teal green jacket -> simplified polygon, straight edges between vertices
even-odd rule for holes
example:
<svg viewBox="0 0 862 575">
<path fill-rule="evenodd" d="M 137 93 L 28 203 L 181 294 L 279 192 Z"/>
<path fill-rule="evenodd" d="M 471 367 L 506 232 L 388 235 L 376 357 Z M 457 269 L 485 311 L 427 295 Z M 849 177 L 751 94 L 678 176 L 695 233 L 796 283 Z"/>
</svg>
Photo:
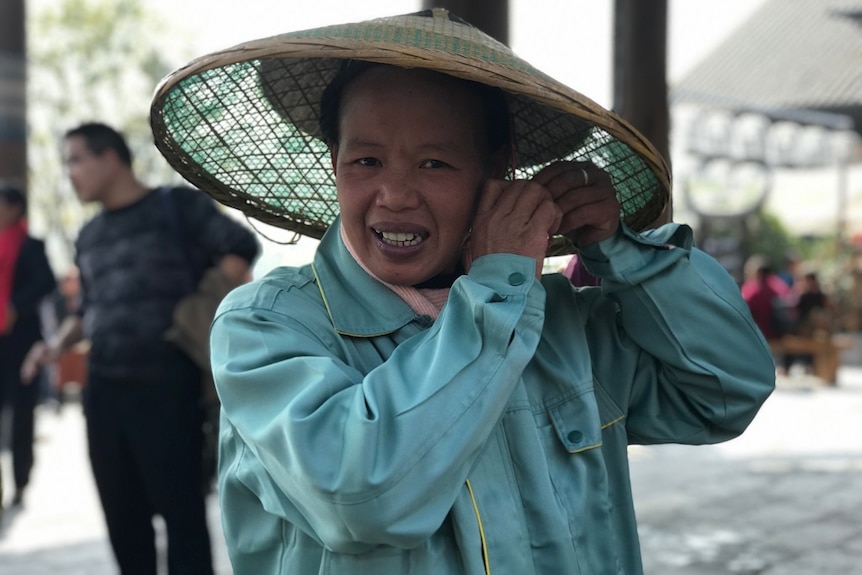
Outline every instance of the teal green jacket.
<svg viewBox="0 0 862 575">
<path fill-rule="evenodd" d="M 775 375 L 771 354 L 733 280 L 714 259 L 692 247 L 689 228 L 672 223 L 641 237 L 626 230 L 581 252 L 588 270 L 602 278 L 602 287 L 574 288 L 562 274 L 535 279 L 533 259 L 509 254 L 481 256 L 455 284 L 438 319 L 418 316 L 393 292 L 366 274 L 348 253 L 335 227 L 321 242 L 312 265 L 278 270 L 229 294 L 211 328 L 212 364 L 222 407 L 219 476 L 223 529 L 236 575 L 310 574 L 365 575 L 633 575 L 642 571 L 629 476 L 626 445 L 674 442 L 696 445 L 724 441 L 742 433 L 773 388 Z"/>
</svg>

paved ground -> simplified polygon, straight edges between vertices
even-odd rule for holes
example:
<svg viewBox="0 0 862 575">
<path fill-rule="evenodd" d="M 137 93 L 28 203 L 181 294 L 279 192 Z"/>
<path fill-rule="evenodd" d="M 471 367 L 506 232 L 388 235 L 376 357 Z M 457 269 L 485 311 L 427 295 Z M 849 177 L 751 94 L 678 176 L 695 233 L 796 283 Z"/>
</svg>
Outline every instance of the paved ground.
<svg viewBox="0 0 862 575">
<path fill-rule="evenodd" d="M 646 573 L 661 575 L 716 575 L 720 574 L 769 575 L 862 575 L 862 379 L 862 370 L 842 371 L 844 383 L 836 388 L 790 386 L 786 380 L 766 403 L 753 424 L 740 438 L 717 446 L 694 447 L 678 446 L 637 447 L 631 450 L 633 483 Z"/>
<path fill-rule="evenodd" d="M 764 575 L 862 575 L 862 367 L 842 366 L 837 387 L 826 387 L 808 380 L 783 381 L 744 436 L 718 446 L 698 447 L 668 446 L 631 448 L 632 473 L 647 575 L 759 574 Z M 83 423 L 79 405 L 70 403 L 58 414 L 49 410 L 38 411 L 37 465 L 23 509 L 8 509 L 0 522 L 0 575 L 107 575 L 116 573 L 86 458 Z M 232 573 L 221 540 L 216 499 L 210 499 L 210 509 L 217 575 Z M 1 454 L 6 486 L 10 485 L 8 453 Z"/>
<path fill-rule="evenodd" d="M 10 507 L 11 488 L 7 487 L 5 511 L 0 522 L 0 575 L 115 575 L 117 571 L 108 540 L 86 453 L 85 430 L 80 404 L 71 402 L 58 413 L 52 409 L 40 409 L 37 413 L 37 442 L 36 463 L 23 507 Z M 232 573 L 222 540 L 216 497 L 212 495 L 208 502 L 216 575 L 228 575 Z M 4 485 L 11 486 L 11 462 L 7 451 L 2 454 Z M 159 547 L 164 550 L 164 526 L 156 521 Z"/>
</svg>

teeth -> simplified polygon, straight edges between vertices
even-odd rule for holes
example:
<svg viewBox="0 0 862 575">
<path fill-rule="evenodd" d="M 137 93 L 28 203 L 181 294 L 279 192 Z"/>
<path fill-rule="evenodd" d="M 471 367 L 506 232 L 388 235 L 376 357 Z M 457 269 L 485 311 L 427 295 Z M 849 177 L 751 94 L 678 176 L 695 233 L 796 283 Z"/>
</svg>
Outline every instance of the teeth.
<svg viewBox="0 0 862 575">
<path fill-rule="evenodd" d="M 385 242 L 393 245 L 404 246 L 413 246 L 418 244 L 423 240 L 419 234 L 394 232 L 378 232 Z"/>
</svg>

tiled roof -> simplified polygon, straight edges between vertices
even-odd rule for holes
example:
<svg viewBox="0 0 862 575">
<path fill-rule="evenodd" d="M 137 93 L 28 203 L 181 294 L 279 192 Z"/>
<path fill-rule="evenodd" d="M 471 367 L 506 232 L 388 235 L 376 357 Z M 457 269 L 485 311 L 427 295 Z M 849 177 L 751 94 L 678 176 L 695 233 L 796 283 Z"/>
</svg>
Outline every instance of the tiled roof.
<svg viewBox="0 0 862 575">
<path fill-rule="evenodd" d="M 862 0 L 767 0 L 760 9 L 702 62 L 670 90 L 673 102 L 697 102 L 732 109 L 781 110 L 833 112 L 848 115 L 854 118 L 857 130 L 862 129 Z"/>
</svg>

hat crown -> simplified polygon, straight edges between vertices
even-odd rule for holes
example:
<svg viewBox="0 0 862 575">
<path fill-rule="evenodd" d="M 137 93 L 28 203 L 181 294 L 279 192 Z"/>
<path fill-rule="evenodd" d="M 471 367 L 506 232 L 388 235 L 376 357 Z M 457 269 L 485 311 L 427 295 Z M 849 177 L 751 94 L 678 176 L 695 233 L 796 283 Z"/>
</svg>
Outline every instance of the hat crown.
<svg viewBox="0 0 862 575">
<path fill-rule="evenodd" d="M 355 41 L 361 43 L 366 50 L 371 42 L 378 44 L 380 49 L 393 51 L 397 49 L 426 50 L 436 53 L 442 52 L 471 60 L 480 60 L 497 65 L 503 65 L 532 74 L 544 75 L 515 55 L 511 48 L 444 8 L 433 8 L 408 14 L 378 18 L 363 22 L 339 24 L 285 33 L 278 37 L 284 40 L 307 39 L 313 41 Z"/>
</svg>

